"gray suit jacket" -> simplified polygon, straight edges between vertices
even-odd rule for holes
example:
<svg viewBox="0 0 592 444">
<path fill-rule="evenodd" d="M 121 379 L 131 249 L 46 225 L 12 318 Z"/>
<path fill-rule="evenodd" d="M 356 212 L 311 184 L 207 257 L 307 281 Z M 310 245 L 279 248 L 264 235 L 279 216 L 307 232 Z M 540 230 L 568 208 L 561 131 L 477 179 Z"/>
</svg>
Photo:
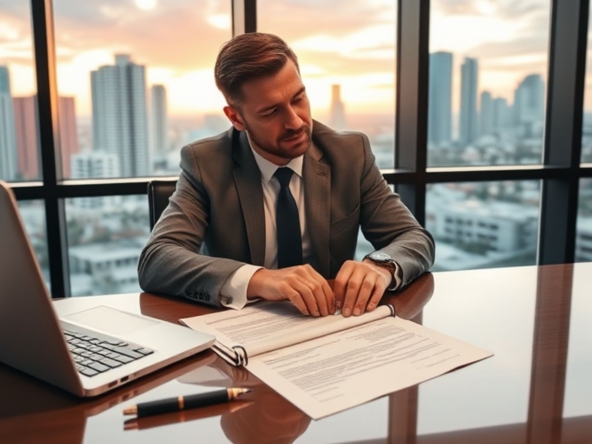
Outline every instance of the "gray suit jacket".
<svg viewBox="0 0 592 444">
<path fill-rule="evenodd" d="M 155 226 L 141 255 L 138 266 L 140 286 L 147 292 L 182 296 L 216 306 L 220 305 L 219 292 L 228 277 L 245 263 L 263 266 L 265 250 L 265 222 L 260 172 L 245 134 L 232 128 L 225 133 L 187 145 L 181 151 L 181 175 L 168 206 Z M 325 278 L 334 278 L 344 262 L 354 257 L 359 227 L 375 249 L 384 251 L 396 260 L 402 271 L 403 285 L 407 284 L 429 268 L 434 261 L 434 241 L 427 231 L 421 227 L 397 195 L 391 191 L 377 167 L 366 135 L 355 132 L 337 132 L 315 121 L 313 131 L 313 144 L 304 156 L 303 175 L 307 223 L 312 245 L 311 265 Z"/>
</svg>

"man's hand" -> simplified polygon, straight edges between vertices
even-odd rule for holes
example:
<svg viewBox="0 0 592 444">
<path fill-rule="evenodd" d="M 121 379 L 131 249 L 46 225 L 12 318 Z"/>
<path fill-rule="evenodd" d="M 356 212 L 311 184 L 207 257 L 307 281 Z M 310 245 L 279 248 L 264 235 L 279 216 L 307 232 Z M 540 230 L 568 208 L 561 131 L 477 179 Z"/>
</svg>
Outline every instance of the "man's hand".
<svg viewBox="0 0 592 444">
<path fill-rule="evenodd" d="M 334 291 L 336 300 L 341 301 L 342 312 L 343 316 L 348 317 L 353 313 L 356 316 L 363 314 L 366 310 L 371 311 L 376 308 L 383 294 L 392 281 L 392 276 L 390 271 L 369 261 L 358 262 L 350 260 L 345 262 L 339 271 L 335 280 L 334 287 Z"/>
<path fill-rule="evenodd" d="M 334 294 L 325 279 L 309 265 L 302 265 L 277 270 L 261 269 L 254 273 L 248 285 L 247 298 L 260 297 L 266 300 L 280 301 L 289 299 L 304 315 L 321 316 L 326 316 L 335 312 Z"/>
</svg>

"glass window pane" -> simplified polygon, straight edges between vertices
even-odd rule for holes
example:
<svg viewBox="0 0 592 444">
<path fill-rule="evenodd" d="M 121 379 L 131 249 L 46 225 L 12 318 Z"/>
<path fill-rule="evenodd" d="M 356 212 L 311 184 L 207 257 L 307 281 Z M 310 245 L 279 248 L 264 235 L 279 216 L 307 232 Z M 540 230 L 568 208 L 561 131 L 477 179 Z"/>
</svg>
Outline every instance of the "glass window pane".
<svg viewBox="0 0 592 444">
<path fill-rule="evenodd" d="M 33 55 L 30 2 L 4 2 L 0 10 L 0 179 L 7 181 L 39 180 L 41 176 L 37 135 L 37 116 L 36 79 Z"/>
<path fill-rule="evenodd" d="M 394 158 L 396 23 L 397 2 L 382 0 L 359 2 L 342 1 L 296 2 L 285 0 L 259 0 L 257 4 L 258 31 L 273 33 L 283 38 L 297 54 L 304 83 L 307 89 L 314 118 L 338 130 L 344 129 L 361 131 L 368 135 L 379 167 L 391 169 L 394 165 Z"/>
<path fill-rule="evenodd" d="M 550 0 L 533 0 L 518 2 L 508 0 L 492 2 L 484 1 L 460 2 L 452 0 L 435 0 L 431 2 L 430 23 L 430 63 L 428 137 L 428 165 L 432 167 L 443 166 L 530 164 L 541 164 L 543 139 L 550 16 Z"/>
<path fill-rule="evenodd" d="M 592 179 L 582 179 L 580 183 L 578 217 L 576 235 L 576 242 L 575 261 L 580 262 L 585 262 L 592 261 Z"/>
<path fill-rule="evenodd" d="M 590 20 L 592 17 L 592 10 L 591 8 L 589 17 L 588 42 L 586 74 L 585 82 L 584 101 L 583 126 L 582 131 L 581 163 L 592 163 L 592 64 L 592 33 L 590 29 Z"/>
<path fill-rule="evenodd" d="M 146 196 L 106 196 L 97 197 L 66 199 L 66 206 L 68 247 L 72 296 L 81 296 L 97 294 L 110 294 L 136 292 L 140 291 L 137 274 L 137 265 L 140 254 L 148 238 L 149 230 L 148 204 Z"/>
<path fill-rule="evenodd" d="M 40 200 L 32 200 L 30 201 L 19 201 L 17 202 L 21 218 L 23 221 L 27 235 L 32 246 L 41 269 L 46 284 L 50 289 L 49 270 L 49 261 L 47 241 L 46 230 L 46 216 L 44 203 Z"/>
<path fill-rule="evenodd" d="M 183 0 L 168 2 L 156 0 L 125 2 L 54 0 L 58 86 L 65 143 L 63 161 L 64 177 L 75 179 L 179 174 L 179 153 L 181 146 L 200 138 L 222 132 L 230 126 L 222 112 L 223 98 L 215 86 L 213 68 L 218 48 L 231 37 L 231 10 L 229 1 L 213 0 L 206 2 Z"/>
<path fill-rule="evenodd" d="M 536 263 L 538 224 L 539 226 L 540 181 L 504 181 L 502 182 L 484 182 L 435 184 L 428 186 L 426 201 L 426 227 L 436 240 L 436 259 L 432 271 L 441 271 L 531 265 Z"/>
</svg>

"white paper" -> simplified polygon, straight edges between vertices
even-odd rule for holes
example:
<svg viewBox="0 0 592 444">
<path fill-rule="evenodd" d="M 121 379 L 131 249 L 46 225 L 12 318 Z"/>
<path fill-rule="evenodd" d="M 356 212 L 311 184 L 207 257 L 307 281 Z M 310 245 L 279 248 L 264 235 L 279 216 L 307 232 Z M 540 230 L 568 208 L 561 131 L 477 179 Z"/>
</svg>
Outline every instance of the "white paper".
<svg viewBox="0 0 592 444">
<path fill-rule="evenodd" d="M 372 312 L 359 317 L 344 318 L 340 315 L 321 318 L 305 317 L 287 309 L 288 305 L 279 304 L 272 311 L 267 307 L 249 307 L 240 311 L 224 312 L 182 320 L 186 325 L 215 335 L 219 341 L 230 347 L 239 344 L 251 351 L 247 369 L 315 420 L 436 377 L 458 367 L 489 357 L 492 353 L 402 319 L 390 317 L 388 307 L 377 313 Z M 368 315 L 373 315 L 370 322 L 316 338 L 255 356 L 252 352 L 261 349 L 258 344 L 292 331 L 301 336 L 310 336 L 310 331 L 316 326 L 323 332 L 333 323 L 343 326 L 342 321 L 359 323 Z M 281 315 L 282 319 L 273 319 Z"/>
<path fill-rule="evenodd" d="M 247 307 L 239 311 L 235 310 L 219 312 L 203 316 L 181 319 L 181 322 L 193 329 L 211 334 L 216 337 L 218 343 L 228 348 L 238 345 L 244 347 L 249 358 L 266 352 L 326 335 L 338 331 L 350 328 L 390 316 L 391 312 L 388 306 L 380 306 L 372 312 L 368 312 L 361 316 L 343 317 L 340 313 L 330 316 L 316 318 L 303 315 L 289 302 L 281 303 L 264 302 L 255 306 Z"/>
<path fill-rule="evenodd" d="M 460 366 L 489 357 L 492 353 L 435 332 L 409 321 L 390 317 L 376 322 L 255 357 L 251 359 L 247 368 L 256 376 L 314 419 L 318 419 L 436 377 Z"/>
</svg>

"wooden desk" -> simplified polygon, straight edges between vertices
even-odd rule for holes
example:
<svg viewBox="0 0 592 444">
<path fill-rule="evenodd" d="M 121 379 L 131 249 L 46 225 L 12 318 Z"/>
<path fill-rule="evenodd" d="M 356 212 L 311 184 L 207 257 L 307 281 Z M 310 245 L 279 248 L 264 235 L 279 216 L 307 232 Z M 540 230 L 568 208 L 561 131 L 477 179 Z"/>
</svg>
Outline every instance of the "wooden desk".
<svg viewBox="0 0 592 444">
<path fill-rule="evenodd" d="M 428 327 L 493 351 L 496 356 L 425 383 L 318 421 L 313 421 L 243 369 L 232 368 L 208 351 L 95 399 L 81 400 L 2 365 L 0 369 L 0 443 L 25 442 L 62 443 L 159 443 L 163 442 L 236 443 L 296 442 L 301 443 L 507 443 L 592 442 L 592 262 L 586 264 L 499 269 L 427 274 L 391 301 L 403 317 L 412 318 Z M 124 407 L 141 401 L 208 390 L 211 386 L 224 384 L 256 388 L 244 401 L 127 422 L 121 413 Z M 206 313 L 211 310 L 187 302 L 145 294 L 125 296 L 106 296 L 77 299 L 82 307 L 100 298 L 102 302 L 162 319 L 175 322 L 180 318 Z"/>
</svg>

